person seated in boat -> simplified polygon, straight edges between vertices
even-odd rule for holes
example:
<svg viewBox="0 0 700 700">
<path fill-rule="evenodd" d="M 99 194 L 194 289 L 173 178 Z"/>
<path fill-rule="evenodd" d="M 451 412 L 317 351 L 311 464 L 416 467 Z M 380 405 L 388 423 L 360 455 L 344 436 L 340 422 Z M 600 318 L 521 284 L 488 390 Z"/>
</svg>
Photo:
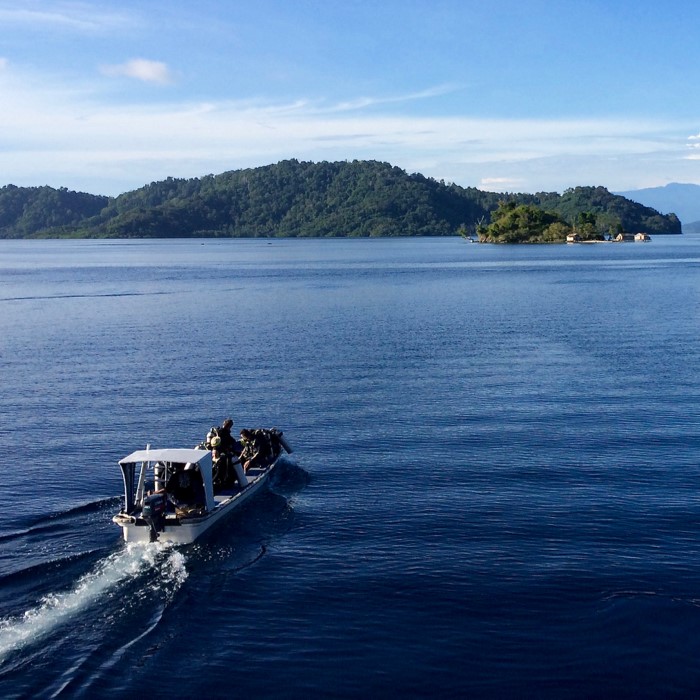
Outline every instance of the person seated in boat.
<svg viewBox="0 0 700 700">
<path fill-rule="evenodd" d="M 209 439 L 215 471 L 214 484 L 225 488 L 233 485 L 237 478 L 233 465 L 238 461 L 242 448 L 241 444 L 236 441 L 231 434 L 233 423 L 232 419 L 227 418 L 220 427 L 211 429 L 213 434 Z"/>
<path fill-rule="evenodd" d="M 213 478 L 214 486 L 224 486 L 228 478 L 228 471 L 229 462 L 228 455 L 221 450 L 221 439 L 217 434 L 208 439 L 208 446 L 211 451 L 213 467 Z"/>
<path fill-rule="evenodd" d="M 242 447 L 238 441 L 232 436 L 231 431 L 233 426 L 233 422 L 231 418 L 227 418 L 217 430 L 218 435 L 221 440 L 220 447 L 221 451 L 237 458 L 240 455 Z"/>
<path fill-rule="evenodd" d="M 241 462 L 246 472 L 252 468 L 264 467 L 268 459 L 268 446 L 265 440 L 262 431 L 256 430 L 242 429 L 240 432 L 240 440 L 243 448 L 240 457 Z"/>
<path fill-rule="evenodd" d="M 267 429 L 258 429 L 253 431 L 260 444 L 263 457 L 266 462 L 272 462 L 275 455 L 272 438 L 271 431 Z"/>
<path fill-rule="evenodd" d="M 188 506 L 191 507 L 204 507 L 205 499 L 203 482 L 201 474 L 195 464 L 187 463 L 189 464 L 173 464 L 174 470 L 167 483 L 165 489 L 169 499 L 176 507 Z"/>
<path fill-rule="evenodd" d="M 234 466 L 239 460 L 240 448 L 235 453 L 223 450 L 221 444 L 221 439 L 217 436 L 212 439 L 211 450 L 213 466 L 213 482 L 215 487 L 226 488 L 230 487 L 237 481 L 237 477 Z"/>
</svg>

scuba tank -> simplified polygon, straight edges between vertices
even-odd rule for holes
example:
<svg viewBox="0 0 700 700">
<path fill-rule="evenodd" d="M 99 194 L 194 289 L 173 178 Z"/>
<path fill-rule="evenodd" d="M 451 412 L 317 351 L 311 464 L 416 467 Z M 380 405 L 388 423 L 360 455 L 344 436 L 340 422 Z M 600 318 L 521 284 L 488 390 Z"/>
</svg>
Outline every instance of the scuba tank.
<svg viewBox="0 0 700 700">
<path fill-rule="evenodd" d="M 283 432 L 275 428 L 270 431 L 282 447 L 287 453 L 291 454 L 293 450 L 289 444 L 283 436 Z"/>
</svg>

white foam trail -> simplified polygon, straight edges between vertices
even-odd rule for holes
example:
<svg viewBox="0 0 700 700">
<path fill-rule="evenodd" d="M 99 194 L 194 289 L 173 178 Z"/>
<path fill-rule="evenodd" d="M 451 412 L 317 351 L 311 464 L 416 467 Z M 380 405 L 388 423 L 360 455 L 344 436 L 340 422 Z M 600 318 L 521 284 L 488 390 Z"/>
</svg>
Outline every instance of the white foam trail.
<svg viewBox="0 0 700 700">
<path fill-rule="evenodd" d="M 43 638 L 90 606 L 102 596 L 123 581 L 138 575 L 151 568 L 165 556 L 166 560 L 159 564 L 157 585 L 162 585 L 165 579 L 170 585 L 162 588 L 171 594 L 178 589 L 187 576 L 184 555 L 168 546 L 156 543 L 147 545 L 127 544 L 124 549 L 99 562 L 93 570 L 80 578 L 72 589 L 66 592 L 50 594 L 44 597 L 38 606 L 27 611 L 20 617 L 0 620 L 0 663 L 11 653 L 19 650 Z"/>
</svg>

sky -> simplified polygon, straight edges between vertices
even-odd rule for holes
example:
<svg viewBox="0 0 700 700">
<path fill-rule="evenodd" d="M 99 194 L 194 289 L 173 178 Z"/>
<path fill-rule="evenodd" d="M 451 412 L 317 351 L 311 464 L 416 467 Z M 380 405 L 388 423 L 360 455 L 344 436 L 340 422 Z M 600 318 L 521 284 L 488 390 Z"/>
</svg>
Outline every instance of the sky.
<svg viewBox="0 0 700 700">
<path fill-rule="evenodd" d="M 693 0 L 406 0 L 116 0 L 112 1 L 0 0 L 0 185 L 49 186 L 113 196 L 168 177 L 189 178 L 270 164 L 289 158 L 313 162 L 372 159 L 458 185 L 502 192 L 561 191 L 579 185 L 601 185 L 616 192 L 682 182 L 700 184 L 700 94 L 693 77 L 700 64 L 700 2 Z"/>
</svg>

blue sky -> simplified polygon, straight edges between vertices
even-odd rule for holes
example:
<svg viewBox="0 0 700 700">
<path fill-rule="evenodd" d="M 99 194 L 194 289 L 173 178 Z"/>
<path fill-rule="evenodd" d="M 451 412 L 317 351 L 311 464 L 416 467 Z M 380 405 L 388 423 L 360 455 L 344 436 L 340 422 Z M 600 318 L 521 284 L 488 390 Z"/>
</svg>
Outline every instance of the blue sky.
<svg viewBox="0 0 700 700">
<path fill-rule="evenodd" d="M 168 177 L 194 177 L 294 158 L 312 161 L 374 159 L 461 185 L 497 191 L 560 191 L 576 185 L 603 185 L 615 192 L 687 181 L 700 184 L 700 94 L 692 78 L 700 62 L 700 4 L 694 0 L 332 0 L 159 0 L 80 2 L 37 0 L 0 0 L 0 184 L 61 186 L 110 196 Z"/>
</svg>

